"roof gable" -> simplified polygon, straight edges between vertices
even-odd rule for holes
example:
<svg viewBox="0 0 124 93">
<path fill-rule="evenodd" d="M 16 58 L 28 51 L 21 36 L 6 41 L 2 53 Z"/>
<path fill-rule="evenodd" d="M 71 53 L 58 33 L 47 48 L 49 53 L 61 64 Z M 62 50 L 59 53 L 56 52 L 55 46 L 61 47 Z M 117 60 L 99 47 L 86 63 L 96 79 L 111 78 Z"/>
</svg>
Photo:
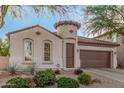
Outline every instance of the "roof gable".
<svg viewBox="0 0 124 93">
<path fill-rule="evenodd" d="M 32 29 L 38 27 L 42 29 L 55 36 L 59 38 L 60 39 L 62 39 L 62 37 L 61 37 L 55 33 L 50 31 L 47 29 L 43 27 L 38 25 L 34 25 L 34 26 L 27 27 L 22 29 L 11 32 L 10 32 L 6 34 L 9 38 L 11 34 L 19 33 L 20 32 L 25 31 L 29 29 Z"/>
</svg>

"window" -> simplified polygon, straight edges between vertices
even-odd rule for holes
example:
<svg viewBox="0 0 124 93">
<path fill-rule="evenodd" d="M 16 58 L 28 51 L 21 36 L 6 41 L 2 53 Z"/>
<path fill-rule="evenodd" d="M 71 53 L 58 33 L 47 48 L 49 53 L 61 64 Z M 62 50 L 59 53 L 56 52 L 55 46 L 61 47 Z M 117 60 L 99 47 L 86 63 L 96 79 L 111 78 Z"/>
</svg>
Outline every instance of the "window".
<svg viewBox="0 0 124 93">
<path fill-rule="evenodd" d="M 44 41 L 44 61 L 46 61 L 50 62 L 51 60 L 51 55 L 52 57 L 51 52 L 52 52 L 51 49 L 52 42 L 47 40 L 48 41 Z"/>
<path fill-rule="evenodd" d="M 117 33 L 113 33 L 112 36 L 112 42 L 117 42 Z"/>
<path fill-rule="evenodd" d="M 33 41 L 30 39 L 25 39 L 24 42 L 24 61 L 27 62 L 32 62 L 33 50 Z"/>
</svg>

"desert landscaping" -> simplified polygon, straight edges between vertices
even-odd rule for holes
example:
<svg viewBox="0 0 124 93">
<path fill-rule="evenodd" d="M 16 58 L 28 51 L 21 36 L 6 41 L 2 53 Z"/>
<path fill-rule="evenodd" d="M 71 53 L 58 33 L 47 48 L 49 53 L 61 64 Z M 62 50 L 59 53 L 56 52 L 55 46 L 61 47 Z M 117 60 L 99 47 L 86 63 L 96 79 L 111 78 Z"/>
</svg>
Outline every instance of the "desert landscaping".
<svg viewBox="0 0 124 93">
<path fill-rule="evenodd" d="M 114 80 L 101 76 L 94 73 L 89 72 L 84 70 L 84 72 L 90 75 L 92 79 L 93 82 L 87 85 L 84 85 L 80 84 L 80 88 L 122 88 L 124 87 L 124 83 L 116 81 L 117 80 Z M 27 78 L 31 78 L 34 76 L 32 75 L 28 72 L 16 72 L 16 75 L 11 75 L 9 72 L 5 71 L 0 71 L 0 86 L 5 85 L 6 82 L 12 78 L 19 77 Z M 74 71 L 60 71 L 60 74 L 57 74 L 56 77 L 58 78 L 63 77 L 67 77 L 72 78 L 76 80 L 77 80 L 78 75 L 74 74 Z M 51 86 L 47 86 L 47 88 L 57 88 L 57 84 Z M 32 87 L 35 87 L 34 81 L 32 84 Z"/>
</svg>

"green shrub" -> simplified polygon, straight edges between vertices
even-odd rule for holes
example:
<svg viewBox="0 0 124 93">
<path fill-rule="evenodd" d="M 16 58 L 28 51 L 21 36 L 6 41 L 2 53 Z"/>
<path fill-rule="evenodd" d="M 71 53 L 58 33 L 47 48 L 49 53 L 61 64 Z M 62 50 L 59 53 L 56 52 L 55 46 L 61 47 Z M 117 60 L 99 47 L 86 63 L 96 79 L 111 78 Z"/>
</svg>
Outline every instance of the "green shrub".
<svg viewBox="0 0 124 93">
<path fill-rule="evenodd" d="M 61 77 L 57 82 L 57 86 L 60 88 L 78 88 L 79 87 L 79 83 L 75 80 L 71 78 L 63 77 Z"/>
<path fill-rule="evenodd" d="M 31 87 L 30 82 L 26 79 L 19 77 L 14 78 L 10 79 L 7 83 L 6 81 L 6 85 L 4 85 L 1 87 L 8 88 L 27 88 Z"/>
<path fill-rule="evenodd" d="M 48 69 L 46 70 L 37 72 L 35 76 L 33 78 L 34 81 L 37 86 L 38 87 L 42 87 L 54 85 L 56 81 L 56 77 L 54 71 L 50 70 L 52 69 Z"/>
<path fill-rule="evenodd" d="M 0 88 L 18 88 L 17 85 L 4 85 Z"/>
<path fill-rule="evenodd" d="M 83 73 L 79 75 L 78 78 L 79 83 L 82 84 L 86 85 L 90 84 L 91 80 L 91 76 L 85 73 Z"/>
<path fill-rule="evenodd" d="M 83 71 L 83 70 L 79 68 L 74 70 L 74 74 L 78 75 L 84 72 Z"/>
<path fill-rule="evenodd" d="M 16 73 L 16 67 L 15 66 L 11 66 L 8 68 L 8 72 L 13 75 L 17 74 Z"/>
</svg>

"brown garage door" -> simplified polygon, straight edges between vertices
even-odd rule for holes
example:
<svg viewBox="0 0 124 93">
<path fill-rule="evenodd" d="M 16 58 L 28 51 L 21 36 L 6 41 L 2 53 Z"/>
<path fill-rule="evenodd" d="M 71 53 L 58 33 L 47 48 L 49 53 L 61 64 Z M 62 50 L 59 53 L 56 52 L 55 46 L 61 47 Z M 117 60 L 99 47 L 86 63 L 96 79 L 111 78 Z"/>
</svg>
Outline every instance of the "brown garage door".
<svg viewBox="0 0 124 93">
<path fill-rule="evenodd" d="M 110 59 L 111 55 L 110 57 L 111 52 L 101 51 L 93 51 L 85 50 L 81 50 L 80 53 L 80 59 L 81 63 L 80 64 L 82 68 L 101 68 L 99 67 L 103 68 L 106 67 L 104 68 L 109 68 L 110 66 L 110 61 L 111 57 Z"/>
</svg>

